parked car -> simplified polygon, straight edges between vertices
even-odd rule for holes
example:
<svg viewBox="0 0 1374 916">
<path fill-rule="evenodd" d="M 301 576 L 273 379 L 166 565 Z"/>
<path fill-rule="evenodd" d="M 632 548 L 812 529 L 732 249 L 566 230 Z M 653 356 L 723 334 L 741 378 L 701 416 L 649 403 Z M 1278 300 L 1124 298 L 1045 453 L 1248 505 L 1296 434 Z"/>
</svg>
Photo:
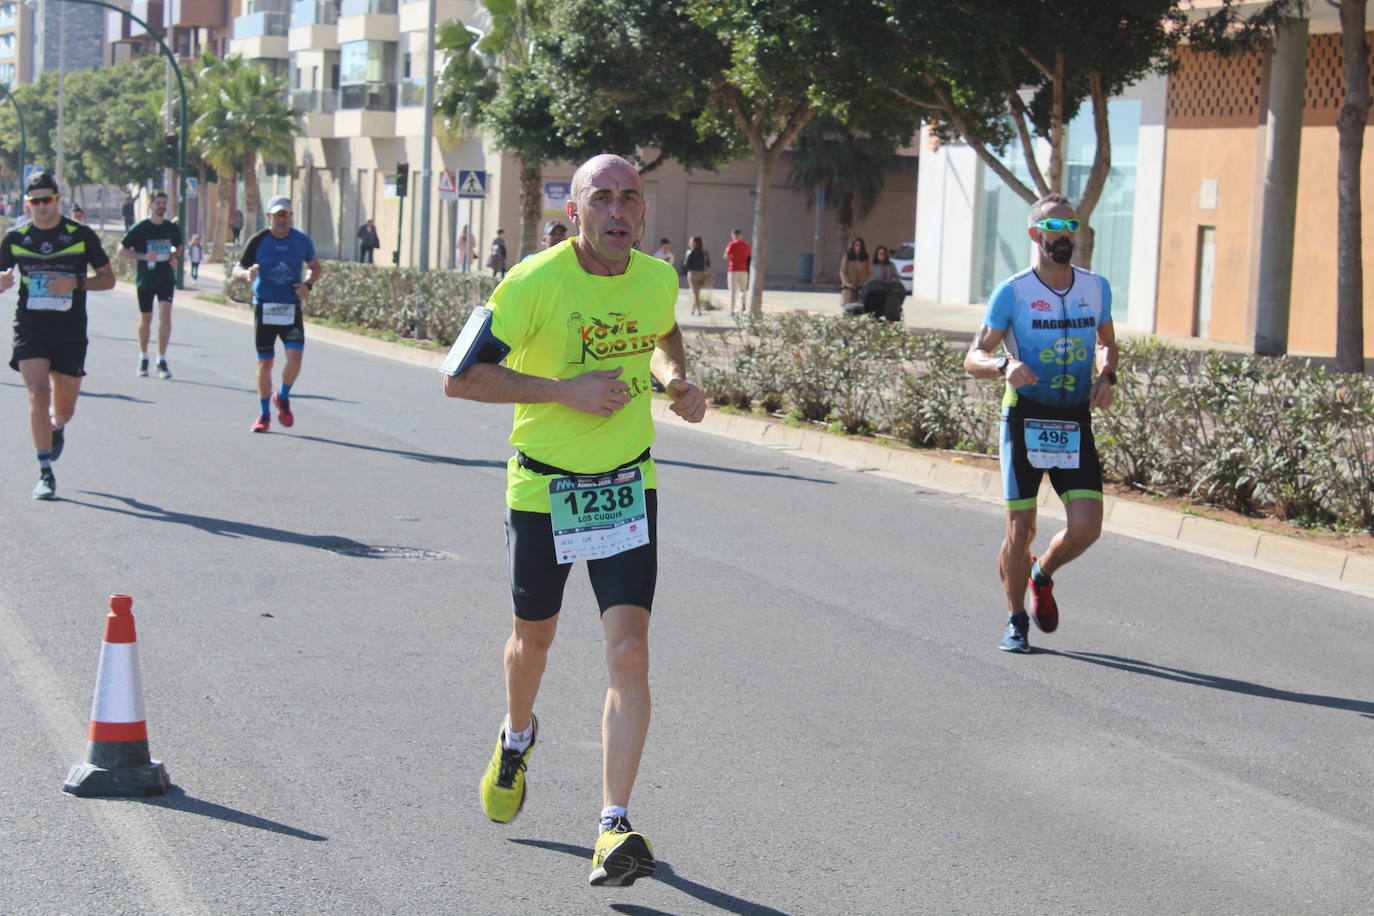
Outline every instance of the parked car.
<svg viewBox="0 0 1374 916">
<path fill-rule="evenodd" d="M 908 294 L 913 291 L 914 242 L 908 242 L 899 247 L 891 256 L 891 260 L 897 270 L 900 280 Z"/>
</svg>

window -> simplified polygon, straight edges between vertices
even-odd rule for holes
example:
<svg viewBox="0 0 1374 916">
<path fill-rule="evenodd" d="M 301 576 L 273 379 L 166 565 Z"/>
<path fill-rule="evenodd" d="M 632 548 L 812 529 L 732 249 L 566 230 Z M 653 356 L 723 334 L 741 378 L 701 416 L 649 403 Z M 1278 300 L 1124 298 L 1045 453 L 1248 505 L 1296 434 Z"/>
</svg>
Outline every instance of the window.
<svg viewBox="0 0 1374 916">
<path fill-rule="evenodd" d="M 394 78 L 396 43 L 370 40 L 343 42 L 340 47 L 340 80 L 342 84 L 351 84 L 373 82 L 389 82 Z"/>
</svg>

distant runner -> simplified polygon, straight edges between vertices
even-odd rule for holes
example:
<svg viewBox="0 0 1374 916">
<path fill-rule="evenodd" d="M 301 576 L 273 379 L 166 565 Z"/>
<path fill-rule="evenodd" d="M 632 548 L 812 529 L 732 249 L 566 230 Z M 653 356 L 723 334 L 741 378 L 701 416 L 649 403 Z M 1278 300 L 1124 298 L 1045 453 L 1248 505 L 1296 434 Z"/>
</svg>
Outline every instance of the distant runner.
<svg viewBox="0 0 1374 916">
<path fill-rule="evenodd" d="M 270 431 L 270 405 L 275 402 L 282 427 L 290 427 L 295 423 L 290 403 L 291 390 L 300 372 L 305 339 L 302 306 L 323 272 L 310 236 L 293 228 L 290 198 L 276 195 L 269 202 L 267 211 L 271 225 L 250 239 L 232 273 L 234 278 L 252 283 L 256 342 L 258 358 L 257 379 L 260 413 L 250 429 L 261 434 Z M 286 363 L 282 373 L 282 384 L 276 394 L 271 393 L 276 339 L 281 338 Z"/>
<path fill-rule="evenodd" d="M 171 377 L 166 358 L 171 332 L 171 310 L 176 281 L 176 270 L 183 243 L 181 228 L 166 217 L 168 194 L 157 190 L 150 199 L 150 216 L 132 227 L 122 239 L 120 254 L 137 260 L 136 287 L 140 316 L 137 331 L 139 354 L 137 375 L 147 377 L 149 369 L 149 345 L 154 299 L 159 305 L 159 327 L 156 371 L 160 378 L 167 379 Z"/>
</svg>

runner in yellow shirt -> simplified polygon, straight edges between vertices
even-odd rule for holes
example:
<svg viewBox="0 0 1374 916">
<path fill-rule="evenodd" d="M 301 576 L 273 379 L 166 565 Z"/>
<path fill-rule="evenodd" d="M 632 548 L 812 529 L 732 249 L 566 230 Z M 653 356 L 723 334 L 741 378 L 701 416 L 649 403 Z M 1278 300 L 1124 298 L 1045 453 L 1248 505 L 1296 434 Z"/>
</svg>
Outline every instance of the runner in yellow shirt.
<svg viewBox="0 0 1374 916">
<path fill-rule="evenodd" d="M 649 451 L 655 433 L 650 413 L 650 373 L 666 386 L 675 414 L 692 423 L 703 419 L 706 403 L 700 388 L 686 380 L 686 356 L 674 313 L 678 280 L 671 266 L 634 249 L 644 227 L 645 203 L 635 167 L 621 157 L 602 155 L 585 162 L 574 175 L 566 213 L 579 234 L 517 264 L 492 295 L 489 309 L 476 309 L 444 365 L 444 392 L 451 397 L 516 404 L 511 440 L 517 452 L 508 465 L 506 526 L 515 624 L 504 651 L 508 710 L 480 789 L 483 810 L 494 822 L 512 821 L 525 799 L 525 774 L 539 726 L 532 710 L 555 632 L 570 563 L 586 560 L 606 636 L 609 683 L 603 717 L 603 806 L 589 883 L 620 887 L 654 871 L 650 841 L 631 827 L 626 813 L 649 725 L 648 631 L 656 577 L 656 471 Z"/>
</svg>

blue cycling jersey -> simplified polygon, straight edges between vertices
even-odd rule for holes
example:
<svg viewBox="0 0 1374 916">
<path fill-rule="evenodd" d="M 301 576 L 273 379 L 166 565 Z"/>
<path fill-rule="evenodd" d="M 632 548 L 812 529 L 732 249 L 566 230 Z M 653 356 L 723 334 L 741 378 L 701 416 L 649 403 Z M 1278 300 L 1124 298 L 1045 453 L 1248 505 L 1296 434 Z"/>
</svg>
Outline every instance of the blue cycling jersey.
<svg viewBox="0 0 1374 916">
<path fill-rule="evenodd" d="M 259 272 L 253 286 L 253 294 L 261 302 L 299 303 L 293 286 L 305 279 L 304 266 L 317 258 L 312 240 L 305 233 L 292 228 L 285 238 L 277 238 L 265 229 L 248 242 L 239 264 L 246 269 L 255 264 L 259 265 Z"/>
<path fill-rule="evenodd" d="M 1108 281 L 1101 276 L 1074 266 L 1072 284 L 1067 290 L 1057 291 L 1046 285 L 1031 267 L 1002 282 L 993 292 L 983 324 L 1004 331 L 1007 353 L 1029 366 L 1039 381 L 1015 390 L 1016 394 L 1046 405 L 1067 406 L 1084 403 L 1090 398 L 1097 329 L 1111 322 L 1111 290 Z"/>
</svg>

